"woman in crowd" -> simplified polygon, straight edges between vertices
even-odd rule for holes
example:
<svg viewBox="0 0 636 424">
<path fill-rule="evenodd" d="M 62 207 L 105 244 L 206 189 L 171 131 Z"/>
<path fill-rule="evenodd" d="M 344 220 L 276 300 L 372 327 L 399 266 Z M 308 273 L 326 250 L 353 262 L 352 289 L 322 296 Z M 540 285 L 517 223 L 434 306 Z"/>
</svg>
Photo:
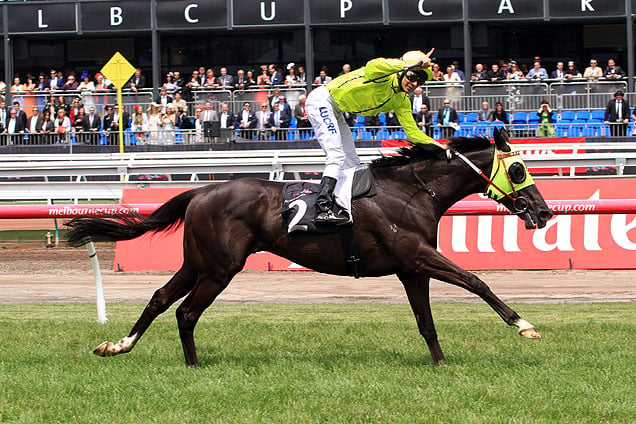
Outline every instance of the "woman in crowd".
<svg viewBox="0 0 636 424">
<path fill-rule="evenodd" d="M 145 144 L 146 140 L 146 136 L 145 132 L 148 126 L 147 117 L 140 105 L 134 105 L 134 112 L 131 121 L 131 129 L 135 136 L 138 144 L 139 145 Z"/>
<path fill-rule="evenodd" d="M 161 125 L 163 129 L 163 144 L 174 144 L 175 140 L 175 136 L 176 118 L 175 108 L 173 103 L 166 104 L 166 114 L 162 116 L 161 121 Z"/>
<path fill-rule="evenodd" d="M 215 77 L 213 69 L 209 68 L 206 72 L 206 78 L 203 87 L 210 88 L 220 87 L 219 86 L 219 85 L 216 77 Z"/>
<path fill-rule="evenodd" d="M 508 80 L 524 80 L 524 77 L 525 78 L 523 73 L 520 69 L 516 61 L 511 61 L 510 64 L 510 69 L 508 74 L 507 77 Z"/>
<path fill-rule="evenodd" d="M 199 105 L 200 106 L 196 106 L 194 121 L 193 126 L 194 124 L 195 134 L 193 141 L 196 142 L 204 142 L 203 133 L 203 128 L 202 113 L 203 107 Z"/>
<path fill-rule="evenodd" d="M 78 142 L 83 141 L 82 136 L 78 134 L 85 132 L 84 131 L 84 121 L 86 117 L 84 106 L 80 106 L 75 114 L 72 119 L 72 124 L 74 132 Z"/>
<path fill-rule="evenodd" d="M 167 89 L 168 93 L 174 93 L 177 88 L 177 86 L 174 82 L 174 74 L 170 71 L 166 76 L 166 80 L 164 84 L 161 86 Z"/>
<path fill-rule="evenodd" d="M 537 114 L 539 117 L 539 121 L 538 136 L 543 137 L 555 137 L 555 131 L 553 125 L 552 110 L 548 102 L 545 100 L 542 102 Z"/>
<path fill-rule="evenodd" d="M 246 71 L 246 76 L 248 83 L 249 86 L 257 84 L 254 76 L 254 70 L 249 69 L 251 70 Z"/>
<path fill-rule="evenodd" d="M 41 131 L 42 137 L 42 144 L 51 144 L 52 140 L 51 134 L 53 134 L 55 129 L 54 123 L 51 119 L 51 113 L 50 109 L 45 109 L 43 112 L 43 118 Z"/>
<path fill-rule="evenodd" d="M 431 67 L 432 72 L 433 76 L 431 80 L 434 81 L 443 81 L 444 77 L 444 74 L 440 71 L 439 66 L 437 63 L 433 63 Z"/>
<path fill-rule="evenodd" d="M 68 143 L 68 136 L 71 130 L 72 126 L 70 119 L 66 115 L 66 110 L 63 108 L 58 108 L 57 115 L 54 121 L 55 141 L 57 143 Z"/>
<path fill-rule="evenodd" d="M 21 106 L 24 106 L 24 102 L 22 94 L 24 91 L 24 87 L 19 76 L 14 77 L 14 84 L 10 87 L 10 91 L 12 96 L 12 101 L 15 102 L 19 102 Z"/>
<path fill-rule="evenodd" d="M 446 74 L 443 75 L 443 81 L 448 82 L 461 82 L 461 80 L 459 76 L 455 71 L 454 73 L 454 69 L 452 65 L 448 65 L 446 69 Z"/>
<path fill-rule="evenodd" d="M 161 106 L 153 101 L 148 108 L 147 117 L 147 129 L 149 134 L 148 139 L 148 144 L 161 144 L 162 140 L 161 131 L 162 116 L 161 118 L 160 110 Z"/>
<path fill-rule="evenodd" d="M 270 85 L 270 80 L 268 72 L 267 67 L 266 65 L 261 65 L 260 70 L 261 68 L 261 74 L 257 76 L 257 80 L 256 81 L 257 85 L 262 86 Z"/>
<path fill-rule="evenodd" d="M 507 114 L 502 103 L 501 102 L 497 102 L 494 110 L 490 112 L 488 118 L 487 118 L 489 122 L 496 121 L 500 121 L 507 125 L 509 122 Z"/>
<path fill-rule="evenodd" d="M 291 67 L 288 67 L 288 75 L 286 75 L 285 80 L 285 84 L 288 85 L 292 85 L 299 84 L 299 79 L 293 66 L 289 66 Z"/>
<path fill-rule="evenodd" d="M 95 91 L 95 84 L 90 80 L 89 75 L 87 71 L 83 71 L 81 75 L 81 81 L 79 84 L 78 89 L 82 94 L 83 104 L 87 107 L 94 106 L 94 100 L 90 92 Z"/>
</svg>

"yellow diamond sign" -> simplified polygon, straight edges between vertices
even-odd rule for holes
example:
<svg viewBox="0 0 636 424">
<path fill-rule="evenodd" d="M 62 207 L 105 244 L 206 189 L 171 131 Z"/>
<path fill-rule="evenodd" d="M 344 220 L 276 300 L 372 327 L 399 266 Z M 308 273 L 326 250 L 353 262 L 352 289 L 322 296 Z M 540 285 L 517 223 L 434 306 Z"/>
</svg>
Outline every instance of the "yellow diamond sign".
<svg viewBox="0 0 636 424">
<path fill-rule="evenodd" d="M 114 86 L 121 89 L 128 80 L 133 76 L 135 69 L 126 59 L 125 57 L 118 52 L 117 51 L 101 70 L 101 73 L 109 80 L 111 81 Z"/>
</svg>

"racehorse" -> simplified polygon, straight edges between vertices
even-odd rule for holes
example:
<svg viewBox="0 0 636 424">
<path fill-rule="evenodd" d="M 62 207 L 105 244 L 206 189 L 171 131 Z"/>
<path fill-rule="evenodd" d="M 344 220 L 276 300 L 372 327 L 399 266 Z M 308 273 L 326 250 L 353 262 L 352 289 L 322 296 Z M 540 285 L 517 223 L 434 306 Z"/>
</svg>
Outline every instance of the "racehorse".
<svg viewBox="0 0 636 424">
<path fill-rule="evenodd" d="M 544 227 L 552 215 L 518 154 L 511 152 L 507 132 L 495 130 L 494 144 L 484 137 L 452 139 L 448 153 L 436 146 L 418 145 L 402 148 L 397 155 L 377 159 L 371 164 L 377 192 L 375 197 L 358 199 L 353 203 L 354 229 L 364 266 L 362 275 L 370 277 L 396 274 L 403 283 L 419 329 L 436 364 L 445 359 L 438 341 L 429 302 L 429 279 L 434 278 L 463 288 L 479 296 L 498 313 L 506 324 L 516 326 L 520 335 L 526 338 L 540 338 L 538 331 L 502 301 L 475 275 L 462 269 L 436 251 L 438 222 L 448 208 L 469 194 L 484 192 L 524 220 L 528 229 Z M 348 275 L 338 235 L 288 234 L 281 217 L 283 183 L 246 178 L 190 190 L 171 199 L 145 219 L 135 216 L 112 218 L 76 218 L 65 224 L 72 228 L 66 236 L 70 246 L 79 246 L 89 241 L 114 241 L 134 239 L 148 232 L 161 232 L 184 225 L 184 262 L 179 271 L 161 288 L 156 291 L 128 335 L 116 343 L 104 342 L 93 350 L 98 356 L 111 356 L 131 351 L 154 319 L 179 299 L 187 295 L 175 312 L 187 366 L 198 366 L 193 332 L 199 318 L 243 267 L 248 256 L 255 252 L 266 250 L 318 272 L 339 275 Z"/>
</svg>

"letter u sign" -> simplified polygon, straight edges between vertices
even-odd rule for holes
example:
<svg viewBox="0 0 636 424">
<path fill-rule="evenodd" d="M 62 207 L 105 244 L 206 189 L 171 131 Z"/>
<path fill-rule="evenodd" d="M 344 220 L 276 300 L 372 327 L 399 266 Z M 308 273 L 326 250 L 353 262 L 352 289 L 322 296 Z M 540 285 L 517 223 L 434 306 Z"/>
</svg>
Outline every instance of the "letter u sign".
<svg viewBox="0 0 636 424">
<path fill-rule="evenodd" d="M 270 21 L 274 19 L 276 15 L 276 5 L 275 1 L 271 1 L 270 4 L 270 11 L 269 15 L 267 14 L 266 7 L 266 2 L 262 1 L 260 5 L 261 18 L 265 21 Z"/>
</svg>

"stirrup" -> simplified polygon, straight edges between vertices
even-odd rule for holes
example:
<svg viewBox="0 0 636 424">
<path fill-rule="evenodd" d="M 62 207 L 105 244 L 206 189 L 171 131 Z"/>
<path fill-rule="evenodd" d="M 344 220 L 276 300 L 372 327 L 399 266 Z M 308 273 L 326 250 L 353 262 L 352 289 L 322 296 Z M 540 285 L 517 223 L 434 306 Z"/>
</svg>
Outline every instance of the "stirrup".
<svg viewBox="0 0 636 424">
<path fill-rule="evenodd" d="M 317 224 L 324 224 L 345 225 L 350 223 L 350 218 L 347 212 L 343 211 L 337 214 L 330 209 L 329 210 L 321 212 L 316 216 L 314 222 Z"/>
</svg>

